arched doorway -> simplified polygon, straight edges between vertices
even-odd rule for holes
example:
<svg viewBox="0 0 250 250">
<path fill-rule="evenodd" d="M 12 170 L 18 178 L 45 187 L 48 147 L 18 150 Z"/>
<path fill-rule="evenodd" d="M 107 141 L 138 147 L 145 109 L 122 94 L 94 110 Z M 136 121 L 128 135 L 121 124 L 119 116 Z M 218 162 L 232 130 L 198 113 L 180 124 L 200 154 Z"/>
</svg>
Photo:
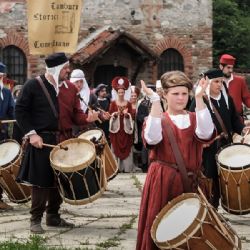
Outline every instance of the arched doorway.
<svg viewBox="0 0 250 250">
<path fill-rule="evenodd" d="M 175 49 L 171 48 L 166 50 L 161 54 L 160 58 L 160 62 L 158 66 L 158 79 L 160 78 L 162 74 L 169 71 L 176 70 L 184 71 L 184 61 L 182 55 Z"/>
<path fill-rule="evenodd" d="M 98 84 L 103 83 L 108 85 L 112 85 L 111 84 L 112 79 L 116 76 L 127 76 L 128 74 L 128 69 L 122 66 L 106 65 L 101 65 L 97 67 L 94 74 L 94 86 L 95 88 Z"/>
</svg>

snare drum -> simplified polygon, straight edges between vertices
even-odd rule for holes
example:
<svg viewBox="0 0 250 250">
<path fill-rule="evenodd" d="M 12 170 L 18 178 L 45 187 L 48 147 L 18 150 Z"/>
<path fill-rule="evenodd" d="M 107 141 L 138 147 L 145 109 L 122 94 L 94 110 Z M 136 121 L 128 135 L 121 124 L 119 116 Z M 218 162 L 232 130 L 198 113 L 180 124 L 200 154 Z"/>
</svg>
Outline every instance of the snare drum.
<svg viewBox="0 0 250 250">
<path fill-rule="evenodd" d="M 104 133 L 101 129 L 96 128 L 94 129 L 90 129 L 83 132 L 77 137 L 89 140 L 94 140 L 98 145 L 98 143 L 103 144 L 104 147 L 102 152 L 100 156 L 102 158 L 105 171 L 107 180 L 109 181 L 110 180 L 116 176 L 118 172 L 118 166 L 117 161 L 116 161 L 106 140 Z"/>
<path fill-rule="evenodd" d="M 204 201 L 196 194 L 192 193 L 185 193 L 175 198 L 164 207 L 156 217 L 151 228 L 151 236 L 157 246 L 161 249 L 167 249 L 214 250 L 219 250 L 224 249 L 231 250 L 235 249 L 236 250 L 241 249 L 241 243 L 239 238 L 230 226 L 224 221 L 224 226 L 226 234 L 222 231 L 220 226 L 214 218 L 211 212 L 212 207 L 208 207 Z M 221 216 L 214 211 L 219 219 L 223 220 Z"/>
<path fill-rule="evenodd" d="M 59 185 L 59 190 L 65 202 L 74 205 L 81 205 L 89 203 L 97 199 L 104 192 L 106 185 L 103 166 L 102 168 L 100 157 L 96 157 L 95 149 L 95 145 L 91 142 L 87 140 L 78 138 L 74 138 L 65 141 L 59 144 L 68 150 L 57 148 L 53 149 L 50 154 L 50 161 Z"/>
<path fill-rule="evenodd" d="M 20 184 L 15 181 L 18 174 L 21 162 L 22 156 L 22 149 L 20 145 L 14 140 L 5 140 L 0 142 L 0 185 L 7 195 L 10 201 L 17 203 L 23 203 L 29 201 L 31 197 L 31 187 L 21 184 Z"/>
<path fill-rule="evenodd" d="M 216 160 L 218 167 L 219 176 L 221 192 L 221 202 L 224 209 L 230 213 L 237 214 L 246 214 L 250 212 L 250 145 L 246 144 L 239 144 L 235 143 L 224 147 L 218 152 L 216 156 Z"/>
</svg>

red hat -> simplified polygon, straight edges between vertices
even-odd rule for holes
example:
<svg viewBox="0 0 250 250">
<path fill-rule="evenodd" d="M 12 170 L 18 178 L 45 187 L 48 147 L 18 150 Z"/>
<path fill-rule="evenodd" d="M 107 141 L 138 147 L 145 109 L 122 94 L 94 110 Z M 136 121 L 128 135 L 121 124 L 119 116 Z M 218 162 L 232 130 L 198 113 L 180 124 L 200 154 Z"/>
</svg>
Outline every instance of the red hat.
<svg viewBox="0 0 250 250">
<path fill-rule="evenodd" d="M 122 89 L 127 90 L 129 86 L 129 80 L 125 77 L 118 76 L 116 77 L 112 80 L 112 88 L 116 90 L 117 91 L 119 90 L 117 89 Z"/>
<path fill-rule="evenodd" d="M 223 64 L 230 65 L 234 65 L 235 63 L 236 58 L 235 58 L 232 56 L 228 54 L 223 54 L 220 59 L 220 63 Z"/>
</svg>

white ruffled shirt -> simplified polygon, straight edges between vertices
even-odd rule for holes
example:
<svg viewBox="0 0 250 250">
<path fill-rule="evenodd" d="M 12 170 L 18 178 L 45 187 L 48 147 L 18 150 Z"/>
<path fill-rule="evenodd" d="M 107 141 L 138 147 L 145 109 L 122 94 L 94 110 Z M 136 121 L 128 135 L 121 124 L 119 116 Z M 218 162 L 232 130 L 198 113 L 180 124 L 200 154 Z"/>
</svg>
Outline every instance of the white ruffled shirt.
<svg viewBox="0 0 250 250">
<path fill-rule="evenodd" d="M 210 139 L 213 133 L 215 127 L 213 122 L 209 111 L 207 107 L 202 110 L 198 111 L 196 111 L 196 119 L 197 125 L 195 131 L 197 137 L 201 139 L 206 140 Z M 146 142 L 150 145 L 155 145 L 159 143 L 162 139 L 162 131 L 161 118 L 157 117 L 153 117 L 149 114 L 146 124 L 145 128 L 144 135 Z M 190 122 L 190 118 L 189 114 L 182 114 L 180 115 L 170 115 L 170 118 L 175 125 L 180 129 L 184 129 L 189 127 L 191 123 Z"/>
</svg>

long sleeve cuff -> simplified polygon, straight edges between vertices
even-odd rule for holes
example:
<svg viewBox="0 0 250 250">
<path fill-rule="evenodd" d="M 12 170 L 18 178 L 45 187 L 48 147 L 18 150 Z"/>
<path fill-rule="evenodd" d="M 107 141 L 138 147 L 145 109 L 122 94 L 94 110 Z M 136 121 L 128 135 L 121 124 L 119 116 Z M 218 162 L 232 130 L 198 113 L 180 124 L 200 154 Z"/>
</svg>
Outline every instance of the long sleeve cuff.
<svg viewBox="0 0 250 250">
<path fill-rule="evenodd" d="M 196 114 L 197 126 L 195 132 L 198 138 L 205 140 L 206 140 L 210 139 L 213 133 L 214 129 L 214 123 L 213 123 L 211 115 L 207 107 L 201 110 L 197 111 L 196 110 Z"/>
<path fill-rule="evenodd" d="M 159 143 L 162 139 L 162 131 L 161 118 L 155 117 L 151 117 L 153 116 L 149 115 L 147 121 L 146 119 L 146 124 L 144 132 L 144 137 L 146 141 L 149 145 L 155 145 Z"/>
</svg>

